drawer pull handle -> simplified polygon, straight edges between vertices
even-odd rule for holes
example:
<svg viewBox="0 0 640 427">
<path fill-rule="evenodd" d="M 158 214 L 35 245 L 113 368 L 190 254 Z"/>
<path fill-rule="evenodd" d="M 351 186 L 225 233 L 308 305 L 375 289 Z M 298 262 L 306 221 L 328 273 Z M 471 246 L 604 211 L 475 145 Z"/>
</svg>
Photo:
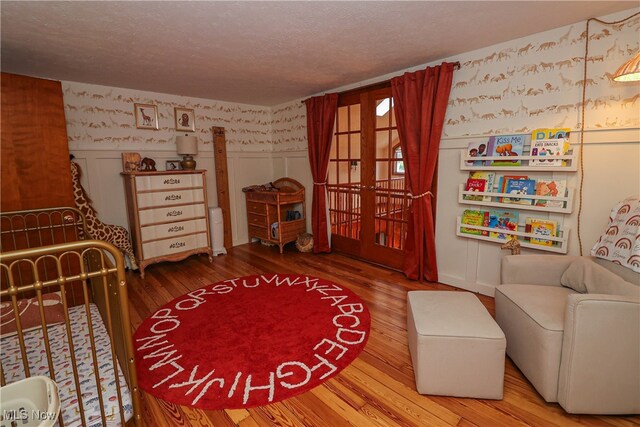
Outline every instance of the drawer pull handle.
<svg viewBox="0 0 640 427">
<path fill-rule="evenodd" d="M 180 184 L 180 179 L 176 178 L 169 178 L 164 180 L 163 184 L 167 185 L 171 185 Z"/>
<path fill-rule="evenodd" d="M 169 212 L 165 215 L 168 217 L 173 217 L 180 216 L 184 213 L 183 212 L 182 210 L 174 210 Z"/>
<path fill-rule="evenodd" d="M 177 242 L 173 243 L 168 247 L 171 249 L 175 249 L 183 247 L 187 246 L 186 245 L 186 243 L 182 241 L 181 242 Z"/>
</svg>

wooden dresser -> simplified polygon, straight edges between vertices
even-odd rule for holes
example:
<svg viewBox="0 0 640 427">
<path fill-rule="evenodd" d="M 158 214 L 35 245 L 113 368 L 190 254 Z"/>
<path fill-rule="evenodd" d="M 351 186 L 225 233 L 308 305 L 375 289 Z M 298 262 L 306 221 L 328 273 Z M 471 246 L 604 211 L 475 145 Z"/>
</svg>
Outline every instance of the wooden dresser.
<svg viewBox="0 0 640 427">
<path fill-rule="evenodd" d="M 254 238 L 273 243 L 278 245 L 281 253 L 285 244 L 296 240 L 299 234 L 306 232 L 305 193 L 305 189 L 299 182 L 289 178 L 281 178 L 272 183 L 279 191 L 249 191 L 245 193 L 246 198 L 249 239 Z M 300 218 L 289 218 L 287 212 L 295 212 L 299 212 Z"/>
<path fill-rule="evenodd" d="M 178 261 L 196 253 L 205 253 L 209 255 L 209 260 L 213 263 L 213 255 L 211 246 L 205 173 L 204 169 L 193 171 L 149 172 L 136 172 L 122 173 L 125 182 L 128 216 L 136 260 L 143 278 L 145 267 L 150 264 L 165 261 Z"/>
</svg>

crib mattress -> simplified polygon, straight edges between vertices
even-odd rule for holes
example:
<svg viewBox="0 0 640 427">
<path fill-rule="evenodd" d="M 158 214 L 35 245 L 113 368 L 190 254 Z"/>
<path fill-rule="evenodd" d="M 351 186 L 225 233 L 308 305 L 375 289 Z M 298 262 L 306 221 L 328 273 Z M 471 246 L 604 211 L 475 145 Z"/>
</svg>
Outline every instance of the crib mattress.
<svg viewBox="0 0 640 427">
<path fill-rule="evenodd" d="M 100 406 L 96 384 L 87 317 L 83 306 L 69 308 L 71 327 L 86 423 L 81 421 L 65 324 L 54 325 L 47 328 L 56 378 L 59 389 L 61 405 L 61 415 L 65 426 L 81 426 L 96 427 L 102 425 Z M 116 382 L 113 370 L 109 336 L 98 309 L 94 304 L 89 304 L 94 332 L 99 374 L 107 426 L 120 426 L 120 411 L 124 410 L 125 420 L 129 420 L 133 415 L 131 399 L 127 384 L 118 363 L 118 373 L 123 409 L 118 404 Z M 15 335 L 0 339 L 1 353 L 0 358 L 7 383 L 11 383 L 25 378 L 18 339 Z M 24 333 L 31 376 L 39 375 L 50 376 L 48 366 L 42 330 L 38 329 Z"/>
</svg>

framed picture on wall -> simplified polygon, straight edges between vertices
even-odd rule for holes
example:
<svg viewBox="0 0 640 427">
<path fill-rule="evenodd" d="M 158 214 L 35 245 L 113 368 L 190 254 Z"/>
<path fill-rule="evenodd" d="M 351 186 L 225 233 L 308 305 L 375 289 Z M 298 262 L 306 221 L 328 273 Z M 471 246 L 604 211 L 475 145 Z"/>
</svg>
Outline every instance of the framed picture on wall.
<svg viewBox="0 0 640 427">
<path fill-rule="evenodd" d="M 180 160 L 167 160 L 166 163 L 166 171 L 182 170 L 180 169 L 182 169 Z"/>
<path fill-rule="evenodd" d="M 158 111 L 156 105 L 148 104 L 142 104 L 134 103 L 134 112 L 135 116 L 136 128 L 141 129 L 158 129 Z"/>
<path fill-rule="evenodd" d="M 193 109 L 184 108 L 178 107 L 174 107 L 175 119 L 175 125 L 176 131 L 195 132 L 195 113 Z"/>
</svg>

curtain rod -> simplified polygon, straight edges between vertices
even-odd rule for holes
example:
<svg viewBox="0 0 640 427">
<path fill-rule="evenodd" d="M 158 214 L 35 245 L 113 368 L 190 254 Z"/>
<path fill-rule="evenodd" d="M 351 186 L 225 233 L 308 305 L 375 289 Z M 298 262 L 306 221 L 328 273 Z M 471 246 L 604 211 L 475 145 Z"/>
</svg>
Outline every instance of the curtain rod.
<svg viewBox="0 0 640 427">
<path fill-rule="evenodd" d="M 385 84 L 390 82 L 390 78 L 389 80 L 386 80 L 374 83 L 364 86 L 362 86 L 354 88 L 344 91 L 337 93 L 341 94 L 356 90 L 362 90 L 381 85 Z M 455 71 L 461 69 L 461 64 L 458 60 L 452 64 Z M 300 102 L 304 104 L 307 100 L 311 98 L 311 97 L 305 99 L 300 101 Z"/>
</svg>

